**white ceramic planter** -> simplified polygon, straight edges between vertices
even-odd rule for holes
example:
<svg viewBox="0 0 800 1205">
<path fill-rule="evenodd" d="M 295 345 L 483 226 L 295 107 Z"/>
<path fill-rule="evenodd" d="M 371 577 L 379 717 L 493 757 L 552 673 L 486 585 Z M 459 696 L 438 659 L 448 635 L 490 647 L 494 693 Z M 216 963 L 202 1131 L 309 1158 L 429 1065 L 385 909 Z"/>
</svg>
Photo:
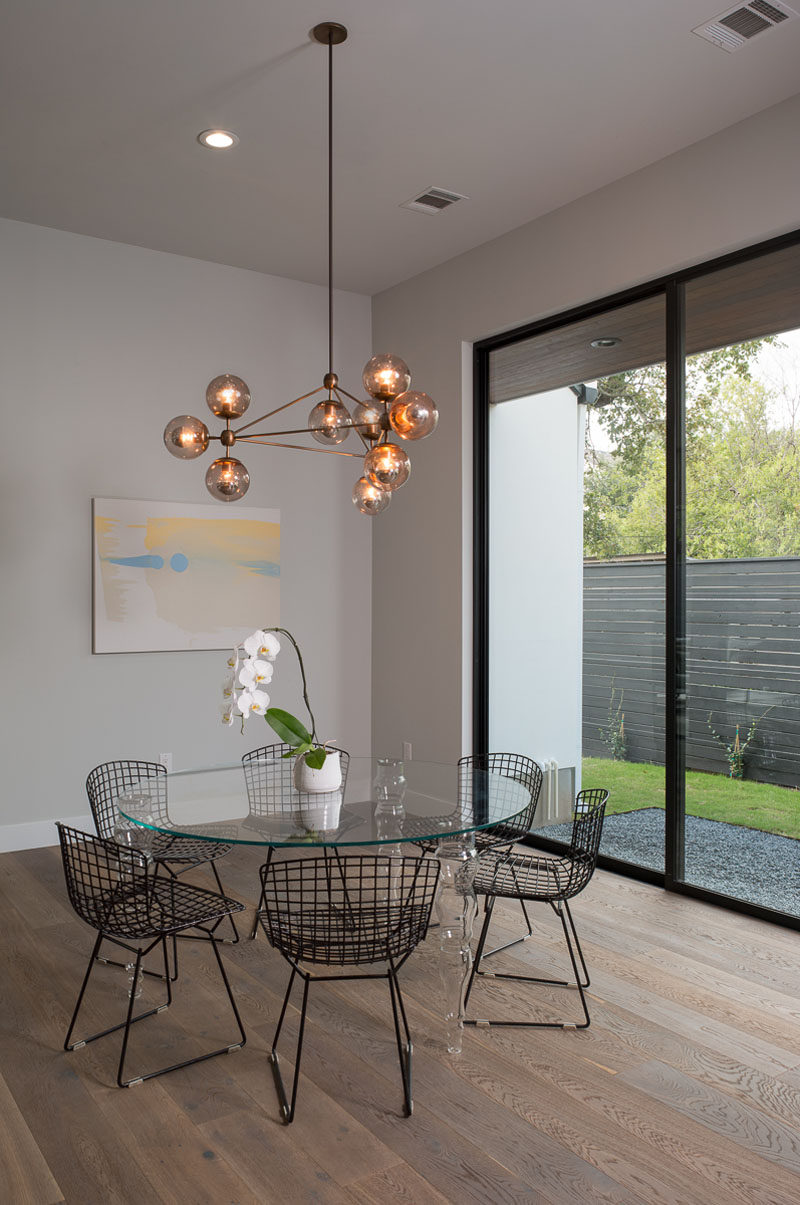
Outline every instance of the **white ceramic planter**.
<svg viewBox="0 0 800 1205">
<path fill-rule="evenodd" d="M 298 791 L 305 794 L 313 794 L 326 793 L 337 791 L 341 786 L 342 780 L 340 756 L 338 749 L 328 752 L 322 767 L 318 769 L 313 769 L 307 765 L 304 758 L 300 757 L 296 759 L 293 772 L 294 784 Z"/>
</svg>

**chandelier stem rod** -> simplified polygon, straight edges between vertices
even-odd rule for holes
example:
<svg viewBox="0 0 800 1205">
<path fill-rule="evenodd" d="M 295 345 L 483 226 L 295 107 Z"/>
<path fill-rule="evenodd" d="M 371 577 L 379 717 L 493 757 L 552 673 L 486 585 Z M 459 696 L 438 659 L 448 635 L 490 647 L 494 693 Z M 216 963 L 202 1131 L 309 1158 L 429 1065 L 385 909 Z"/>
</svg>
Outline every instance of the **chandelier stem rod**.
<svg viewBox="0 0 800 1205">
<path fill-rule="evenodd" d="M 328 309 L 329 373 L 333 373 L 333 34 L 330 30 L 328 37 Z"/>
<path fill-rule="evenodd" d="M 360 460 L 363 459 L 362 453 L 347 452 L 332 448 L 315 448 L 304 445 L 296 445 L 280 442 L 276 442 L 269 438 L 250 437 L 251 441 L 258 443 L 264 446 L 271 446 L 280 447 L 327 455 L 336 455 L 356 458 Z"/>
</svg>

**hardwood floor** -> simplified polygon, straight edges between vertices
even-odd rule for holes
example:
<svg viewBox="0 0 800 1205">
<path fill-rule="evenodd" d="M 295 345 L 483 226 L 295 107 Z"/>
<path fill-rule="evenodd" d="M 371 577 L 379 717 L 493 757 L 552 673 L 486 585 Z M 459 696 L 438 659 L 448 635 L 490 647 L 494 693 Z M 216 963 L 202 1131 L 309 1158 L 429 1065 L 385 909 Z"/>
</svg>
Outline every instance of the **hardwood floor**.
<svg viewBox="0 0 800 1205">
<path fill-rule="evenodd" d="M 291 1127 L 281 1125 L 267 1055 L 288 970 L 263 936 L 222 949 L 248 1035 L 246 1048 L 122 1091 L 114 1085 L 119 1034 L 66 1054 L 61 1045 L 93 937 L 69 906 L 56 848 L 1 855 L 3 986 L 0 1025 L 0 1201 L 14 1205 L 108 1205 L 113 1202 L 385 1204 L 609 1202 L 615 1205 L 794 1205 L 800 1198 L 800 938 L 796 933 L 599 871 L 573 909 L 592 976 L 592 1025 L 587 1031 L 469 1029 L 457 1060 L 443 1052 L 435 929 L 401 972 L 414 1042 L 414 1114 L 405 1120 L 387 987 L 384 983 L 313 985 L 296 1119 Z M 182 942 L 174 1006 L 133 1029 L 130 1058 L 176 1060 L 235 1034 L 226 1000 L 205 943 Z M 578 1015 L 576 993 L 482 980 L 474 988 L 474 1014 Z M 552 974 L 564 959 L 557 919 L 540 906 L 534 938 L 495 960 L 524 973 Z M 86 1027 L 123 1019 L 126 972 L 100 966 L 85 1006 Z M 240 848 L 219 864 L 226 890 L 247 902 L 254 901 L 259 850 Z M 494 936 L 513 935 L 520 919 L 516 907 L 497 904 Z M 160 982 L 147 980 L 146 997 L 155 1000 Z M 297 1012 L 290 1014 L 287 1040 L 294 1037 Z"/>
</svg>

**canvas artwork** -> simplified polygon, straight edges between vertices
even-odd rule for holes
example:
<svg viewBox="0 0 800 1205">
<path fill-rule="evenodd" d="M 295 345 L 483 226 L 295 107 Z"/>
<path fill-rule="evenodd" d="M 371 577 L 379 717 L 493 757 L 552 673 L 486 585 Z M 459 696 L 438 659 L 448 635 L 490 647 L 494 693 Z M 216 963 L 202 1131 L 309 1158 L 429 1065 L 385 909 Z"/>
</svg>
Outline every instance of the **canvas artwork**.
<svg viewBox="0 0 800 1205">
<path fill-rule="evenodd" d="M 277 626 L 280 614 L 280 513 L 277 509 L 237 508 L 235 514 L 215 505 L 95 498 L 93 504 L 94 583 L 93 646 L 94 653 L 158 651 L 231 648 L 258 626 Z"/>
</svg>

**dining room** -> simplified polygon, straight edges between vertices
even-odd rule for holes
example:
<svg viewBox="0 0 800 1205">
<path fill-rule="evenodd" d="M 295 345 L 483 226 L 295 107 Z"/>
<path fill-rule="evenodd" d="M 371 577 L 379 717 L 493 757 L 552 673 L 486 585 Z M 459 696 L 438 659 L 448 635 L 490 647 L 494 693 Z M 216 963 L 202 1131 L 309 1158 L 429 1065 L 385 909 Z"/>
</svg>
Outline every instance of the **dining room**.
<svg viewBox="0 0 800 1205">
<path fill-rule="evenodd" d="M 779 892 L 800 869 L 786 858 L 771 908 L 701 890 L 683 875 L 686 680 L 680 422 L 692 294 L 718 273 L 738 273 L 741 308 L 767 318 L 699 340 L 703 349 L 800 328 L 796 287 L 799 99 L 795 77 L 800 21 L 783 3 L 741 47 L 726 53 L 702 4 L 612 2 L 616 27 L 578 0 L 553 13 L 513 1 L 486 12 L 453 0 L 388 9 L 345 0 L 333 15 L 313 3 L 12 3 L 3 41 L 0 230 L 3 417 L 3 790 L 0 796 L 3 1004 L 0 1020 L 0 1198 L 15 1205 L 105 1202 L 438 1202 L 793 1203 L 800 1184 L 799 920 Z M 583 716 L 584 384 L 601 376 L 564 356 L 556 383 L 544 377 L 564 330 L 585 333 L 597 315 L 647 308 L 658 294 L 659 351 L 629 363 L 666 362 L 665 637 L 658 692 L 664 751 L 643 759 L 666 777 L 666 858 L 653 873 L 604 860 L 599 847 L 615 789 L 587 775 Z M 530 375 L 497 400 L 495 363 L 522 347 Z M 796 699 L 781 688 L 789 744 Z M 500 430 L 522 398 L 525 427 Z"/>
</svg>

